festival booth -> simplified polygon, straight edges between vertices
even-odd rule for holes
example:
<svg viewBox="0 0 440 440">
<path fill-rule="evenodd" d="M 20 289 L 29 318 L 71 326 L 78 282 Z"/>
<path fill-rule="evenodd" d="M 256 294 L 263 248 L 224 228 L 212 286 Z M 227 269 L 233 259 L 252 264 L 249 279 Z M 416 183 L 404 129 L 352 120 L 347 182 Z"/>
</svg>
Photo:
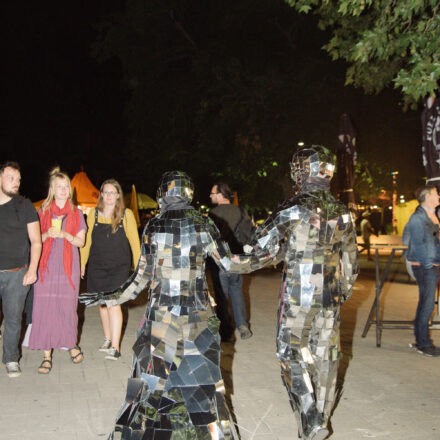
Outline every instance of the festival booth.
<svg viewBox="0 0 440 440">
<path fill-rule="evenodd" d="M 124 201 L 125 207 L 131 209 L 134 215 L 137 225 L 138 229 L 139 228 L 141 223 L 140 220 L 139 214 L 138 199 L 135 187 L 133 183 L 131 193 L 124 194 Z"/>
<path fill-rule="evenodd" d="M 139 209 L 143 210 L 152 209 L 157 209 L 158 205 L 156 201 L 145 193 L 138 193 L 137 196 L 138 205 Z"/>
<path fill-rule="evenodd" d="M 418 205 L 418 201 L 414 199 L 409 201 L 405 203 L 402 203 L 396 206 L 397 231 L 398 236 L 403 234 L 403 230 L 410 217 L 417 207 Z"/>
<path fill-rule="evenodd" d="M 73 200 L 76 205 L 81 209 L 83 213 L 87 215 L 91 208 L 96 207 L 98 201 L 99 195 L 99 191 L 92 183 L 85 172 L 82 171 L 75 174 L 71 181 L 71 183 L 73 194 Z"/>
</svg>

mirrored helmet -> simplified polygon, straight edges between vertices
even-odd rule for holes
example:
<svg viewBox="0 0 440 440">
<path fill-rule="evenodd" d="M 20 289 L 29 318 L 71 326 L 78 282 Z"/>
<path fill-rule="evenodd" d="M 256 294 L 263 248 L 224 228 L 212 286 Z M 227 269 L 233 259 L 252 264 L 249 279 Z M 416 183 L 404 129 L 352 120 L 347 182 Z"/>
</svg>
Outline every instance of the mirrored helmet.
<svg viewBox="0 0 440 440">
<path fill-rule="evenodd" d="M 185 172 L 181 171 L 168 171 L 170 172 L 165 172 L 159 180 L 156 198 L 157 202 L 161 205 L 161 200 L 165 197 L 180 197 L 185 199 L 189 204 L 192 200 L 194 191 L 194 187 L 193 183 L 191 179 Z"/>
<path fill-rule="evenodd" d="M 301 186 L 307 182 L 312 183 L 321 180 L 329 182 L 333 176 L 335 167 L 333 154 L 325 147 L 317 145 L 303 147 L 296 151 L 290 164 L 291 170 L 291 178 L 296 184 Z"/>
</svg>

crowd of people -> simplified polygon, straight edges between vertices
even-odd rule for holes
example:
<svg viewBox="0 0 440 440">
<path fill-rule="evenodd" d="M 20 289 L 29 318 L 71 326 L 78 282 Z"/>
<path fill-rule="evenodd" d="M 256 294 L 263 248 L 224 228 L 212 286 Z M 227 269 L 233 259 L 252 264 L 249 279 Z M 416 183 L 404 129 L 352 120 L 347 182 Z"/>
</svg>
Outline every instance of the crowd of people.
<svg viewBox="0 0 440 440">
<path fill-rule="evenodd" d="M 53 364 L 54 349 L 67 349 L 74 364 L 80 364 L 84 359 L 84 354 L 78 344 L 78 317 L 77 310 L 80 280 L 86 276 L 88 292 L 113 291 L 123 284 L 128 277 L 131 269 L 136 267 L 140 256 L 140 243 L 136 220 L 132 211 L 124 206 L 123 190 L 115 179 L 104 180 L 100 188 L 97 206 L 88 213 L 86 222 L 81 211 L 72 201 L 72 190 L 69 176 L 56 167 L 50 172 L 47 196 L 37 213 L 29 199 L 19 195 L 21 175 L 19 164 L 14 162 L 6 162 L 1 166 L 0 213 L 3 226 L 0 230 L 1 247 L 0 256 L 0 278 L 2 285 L 0 290 L 4 319 L 3 344 L 3 360 L 9 377 L 18 377 L 21 373 L 19 362 L 20 353 L 19 346 L 22 324 L 22 312 L 26 309 L 28 329 L 24 343 L 29 349 L 42 351 L 42 361 L 38 369 L 39 374 L 50 374 Z M 121 356 L 120 347 L 123 317 L 120 305 L 100 305 L 99 310 L 104 339 L 98 349 L 105 354 L 105 359 L 116 360 Z M 236 322 L 242 338 L 249 338 L 251 334 L 246 319 L 246 313 L 241 288 L 230 290 L 225 286 L 224 294 L 221 286 L 216 285 L 216 294 L 224 320 L 231 328 L 231 321 L 226 298 L 231 297 Z M 229 195 L 233 194 L 229 187 L 224 183 Z M 31 286 L 33 292 L 25 302 Z M 241 280 L 241 275 L 233 275 L 234 278 Z"/>
<path fill-rule="evenodd" d="M 2 302 L 4 328 L 3 337 L 3 360 L 9 377 L 18 377 L 21 373 L 19 362 L 20 352 L 19 346 L 22 324 L 22 315 L 29 289 L 33 284 L 33 297 L 30 322 L 26 345 L 29 349 L 42 351 L 43 358 L 37 372 L 41 374 L 48 374 L 52 371 L 54 349 L 68 350 L 72 363 L 79 364 L 84 360 L 84 354 L 78 344 L 78 316 L 77 312 L 80 281 L 87 271 L 87 290 L 104 291 L 115 289 L 127 279 L 131 266 L 135 267 L 140 256 L 140 244 L 136 221 L 132 211 L 124 207 L 122 188 L 115 179 L 106 180 L 101 187 L 97 208 L 92 210 L 88 216 L 86 225 L 83 213 L 72 201 L 72 190 L 69 177 L 57 167 L 50 172 L 48 194 L 37 214 L 30 200 L 19 195 L 21 175 L 19 165 L 14 162 L 5 162 L 0 168 L 0 214 L 2 226 L 0 230 L 0 295 Z M 98 349 L 106 353 L 105 359 L 116 360 L 120 357 L 120 341 L 122 325 L 122 314 L 120 306 L 99 308 L 105 342 Z"/>
</svg>

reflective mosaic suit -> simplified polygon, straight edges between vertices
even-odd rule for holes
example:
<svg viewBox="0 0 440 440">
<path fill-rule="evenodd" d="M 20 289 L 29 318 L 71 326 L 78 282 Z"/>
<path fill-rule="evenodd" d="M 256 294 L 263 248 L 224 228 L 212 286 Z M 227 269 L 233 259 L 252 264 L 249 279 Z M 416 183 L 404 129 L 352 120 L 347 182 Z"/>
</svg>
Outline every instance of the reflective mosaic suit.
<svg viewBox="0 0 440 440">
<path fill-rule="evenodd" d="M 277 352 L 281 365 L 282 378 L 288 391 L 292 406 L 297 416 L 299 435 L 305 439 L 323 439 L 328 435 L 327 422 L 333 406 L 339 355 L 339 336 L 340 306 L 349 296 L 358 272 L 358 254 L 354 227 L 347 209 L 328 192 L 329 182 L 334 170 L 331 154 L 321 146 L 298 151 L 292 162 L 292 176 L 300 189 L 297 195 L 281 204 L 255 233 L 250 256 L 240 256 L 240 263 L 234 263 L 230 269 L 235 272 L 248 272 L 266 265 L 285 261 L 280 292 L 277 328 Z"/>
<path fill-rule="evenodd" d="M 192 182 L 186 174 L 181 172 L 170 172 L 164 174 L 159 184 L 158 199 L 161 210 L 160 214 L 149 222 L 144 231 L 141 257 L 136 271 L 121 289 L 113 293 L 95 296 L 88 294 L 84 300 L 86 304 L 97 300 L 111 306 L 134 298 L 147 286 L 150 295 L 144 319 L 137 333 L 131 375 L 128 381 L 126 400 L 119 413 L 114 431 L 109 439 L 139 440 L 144 439 L 237 439 L 224 398 L 224 388 L 220 370 L 220 352 L 219 321 L 211 308 L 205 277 L 205 259 L 209 255 L 222 267 L 229 261 L 229 248 L 220 241 L 220 235 L 212 220 L 204 216 L 190 206 L 193 191 Z"/>
</svg>

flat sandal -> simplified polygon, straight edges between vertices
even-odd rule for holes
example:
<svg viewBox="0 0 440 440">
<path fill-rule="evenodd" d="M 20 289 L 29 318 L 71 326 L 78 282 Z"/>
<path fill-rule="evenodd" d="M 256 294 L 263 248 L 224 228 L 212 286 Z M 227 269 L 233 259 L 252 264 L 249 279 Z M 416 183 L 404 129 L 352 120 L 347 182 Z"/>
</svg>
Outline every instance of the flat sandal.
<svg viewBox="0 0 440 440">
<path fill-rule="evenodd" d="M 37 370 L 39 374 L 49 374 L 52 368 L 52 360 L 51 358 L 49 359 L 43 359 L 43 360 Z M 40 369 L 44 369 L 48 371 L 40 371 Z M 46 363 L 50 365 L 49 366 L 45 366 Z"/>
<path fill-rule="evenodd" d="M 71 359 L 74 364 L 80 364 L 83 360 L 84 359 L 84 355 L 79 346 L 76 346 L 69 350 L 69 351 Z M 72 352 L 72 350 L 78 350 L 79 352 L 75 355 L 73 357 Z M 79 356 L 83 356 L 83 358 L 80 360 L 76 362 L 75 361 Z"/>
</svg>

